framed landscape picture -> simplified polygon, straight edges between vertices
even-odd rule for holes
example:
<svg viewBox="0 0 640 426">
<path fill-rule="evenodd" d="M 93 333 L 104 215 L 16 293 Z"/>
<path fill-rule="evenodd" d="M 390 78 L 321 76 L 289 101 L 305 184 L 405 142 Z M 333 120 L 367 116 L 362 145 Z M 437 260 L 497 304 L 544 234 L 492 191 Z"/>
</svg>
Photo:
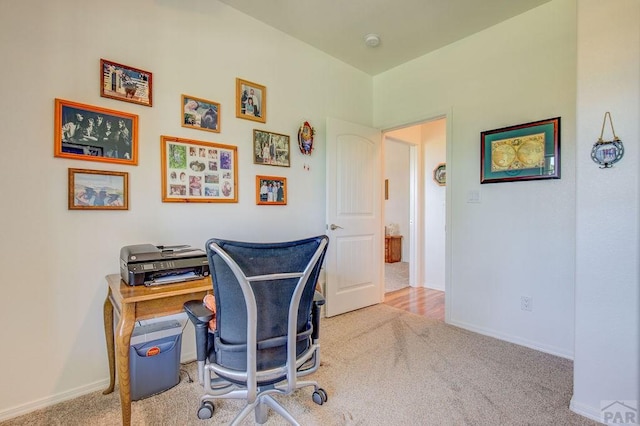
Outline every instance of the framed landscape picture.
<svg viewBox="0 0 640 426">
<path fill-rule="evenodd" d="M 237 147 L 228 145 L 179 138 L 168 136 L 161 136 L 162 202 L 181 202 L 234 203 L 238 201 L 238 170 Z"/>
<path fill-rule="evenodd" d="M 287 186 L 285 177 L 269 176 L 256 175 L 256 205 L 287 205 Z"/>
<path fill-rule="evenodd" d="M 560 178 L 560 117 L 543 120 L 481 132 L 481 184 L 489 183 Z"/>
<path fill-rule="evenodd" d="M 266 87 L 262 85 L 237 78 L 236 81 L 236 117 L 259 122 L 266 123 Z"/>
<path fill-rule="evenodd" d="M 253 134 L 253 150 L 254 164 L 258 164 L 285 167 L 290 167 L 290 137 L 287 135 L 254 129 Z"/>
<path fill-rule="evenodd" d="M 81 169 L 70 168 L 68 171 L 68 208 L 71 210 L 128 210 L 128 173 L 124 172 L 105 171 Z"/>
<path fill-rule="evenodd" d="M 153 103 L 152 90 L 152 73 L 136 68 L 101 59 L 100 61 L 101 91 L 101 96 L 151 107 Z"/>
<path fill-rule="evenodd" d="M 182 127 L 190 128 L 218 133 L 220 132 L 220 104 L 215 102 L 182 94 L 181 99 L 182 113 L 181 115 Z"/>
<path fill-rule="evenodd" d="M 133 165 L 137 165 L 138 159 L 138 115 L 59 99 L 55 99 L 54 148 L 54 156 L 57 157 Z"/>
</svg>

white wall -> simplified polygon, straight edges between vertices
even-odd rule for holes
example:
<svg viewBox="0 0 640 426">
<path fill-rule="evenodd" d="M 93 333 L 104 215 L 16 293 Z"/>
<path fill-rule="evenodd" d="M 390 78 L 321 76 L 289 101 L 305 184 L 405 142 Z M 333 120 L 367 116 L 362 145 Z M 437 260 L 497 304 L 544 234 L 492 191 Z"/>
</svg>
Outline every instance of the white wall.
<svg viewBox="0 0 640 426">
<path fill-rule="evenodd" d="M 574 375 L 574 392 L 570 408 L 579 413 L 600 420 L 600 409 L 611 401 L 629 401 L 639 408 L 640 393 L 639 348 L 640 337 L 639 322 L 640 300 L 638 263 L 639 257 L 639 185 L 640 167 L 638 142 L 640 138 L 640 3 L 636 0 L 618 0 L 611 2 L 596 0 L 578 0 L 578 40 L 577 175 L 576 328 Z M 590 158 L 591 148 L 600 135 L 604 113 L 611 112 L 616 133 L 623 141 L 625 152 L 624 158 L 611 169 L 601 170 Z M 607 125 L 603 139 L 612 140 L 611 128 Z"/>
<path fill-rule="evenodd" d="M 409 246 L 410 234 L 409 211 L 410 196 L 409 185 L 410 174 L 409 173 L 409 146 L 408 144 L 386 137 L 384 144 L 384 155 L 385 179 L 388 179 L 388 187 L 389 199 L 384 202 L 385 227 L 391 224 L 398 224 L 398 234 L 403 236 L 402 241 L 402 262 L 409 262 Z"/>
<path fill-rule="evenodd" d="M 554 0 L 535 9 L 444 48 L 374 77 L 374 126 L 389 128 L 434 117 L 433 111 L 451 111 L 451 133 L 448 137 L 447 192 L 450 208 L 449 214 L 450 274 L 447 291 L 447 317 L 452 324 L 567 357 L 573 357 L 575 246 L 575 136 L 576 8 L 574 0 Z M 480 135 L 483 131 L 558 116 L 562 117 L 561 143 L 562 179 L 479 185 Z M 533 312 L 522 311 L 520 305 L 521 295 L 533 297 Z M 466 203 L 469 190 L 480 190 L 481 202 L 476 204 Z"/>
<path fill-rule="evenodd" d="M 446 163 L 446 119 L 430 121 L 420 126 L 421 130 L 423 150 L 424 178 L 425 197 L 424 202 L 425 221 L 424 254 L 424 265 L 425 287 L 445 291 L 445 247 L 446 187 L 438 185 L 433 179 L 433 171 L 441 163 Z"/>
<path fill-rule="evenodd" d="M 105 275 L 118 272 L 119 249 L 125 245 L 141 243 L 169 244 L 180 243 L 202 247 L 208 237 L 273 240 L 293 238 L 324 233 L 325 191 L 325 117 L 330 116 L 371 126 L 372 108 L 372 78 L 214 0 L 149 0 L 100 2 L 80 0 L 25 0 L 18 2 L 0 1 L 0 51 L 3 61 L 0 83 L 3 148 L 0 163 L 3 179 L 3 201 L 0 206 L 3 235 L 0 241 L 0 276 L 4 292 L 0 300 L 0 341 L 4 347 L 0 353 L 0 420 L 52 402 L 106 386 L 108 371 L 101 310 L 106 293 Z M 239 146 L 239 202 L 235 204 L 161 203 L 160 134 Z M 138 167 L 53 158 L 54 97 L 138 114 L 140 118 Z M 67 206 L 67 168 L 126 171 L 130 177 L 130 209 L 126 211 L 68 211 Z M 153 72 L 154 104 L 152 108 L 99 97 L 100 57 Z M 291 168 L 254 165 L 251 154 L 253 128 L 291 135 Z M 216 134 L 180 127 L 181 93 L 221 102 L 221 133 Z M 267 86 L 268 123 L 262 124 L 235 118 L 235 81 L 236 76 Z M 267 174 L 288 177 L 288 206 L 255 206 L 255 174 Z M 311 157 L 302 156 L 296 147 L 297 129 L 306 119 L 317 129 L 315 150 Z M 185 332 L 183 351 L 194 352 L 189 333 Z"/>
</svg>

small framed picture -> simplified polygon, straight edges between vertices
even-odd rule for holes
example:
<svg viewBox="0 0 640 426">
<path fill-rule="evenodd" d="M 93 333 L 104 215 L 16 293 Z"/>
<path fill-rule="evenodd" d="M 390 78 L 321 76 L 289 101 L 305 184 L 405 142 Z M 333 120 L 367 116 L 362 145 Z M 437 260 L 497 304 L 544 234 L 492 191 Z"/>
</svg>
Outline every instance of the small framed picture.
<svg viewBox="0 0 640 426">
<path fill-rule="evenodd" d="M 137 165 L 138 143 L 138 115 L 78 103 L 55 98 L 54 156 L 66 158 L 133 165 Z"/>
<path fill-rule="evenodd" d="M 287 186 L 285 177 L 267 176 L 256 175 L 256 205 L 287 205 Z"/>
<path fill-rule="evenodd" d="M 68 209 L 73 210 L 128 210 L 128 173 L 124 172 L 105 171 L 68 168 Z"/>
<path fill-rule="evenodd" d="M 238 202 L 238 168 L 237 147 L 233 146 L 166 136 L 161 136 L 161 150 L 162 202 L 178 202 L 233 203 Z"/>
<path fill-rule="evenodd" d="M 285 167 L 290 167 L 290 137 L 287 135 L 254 129 L 253 134 L 254 164 L 258 164 Z"/>
<path fill-rule="evenodd" d="M 182 123 L 182 127 L 190 128 L 218 133 L 220 132 L 220 104 L 215 102 L 182 94 L 182 111 L 181 117 Z"/>
<path fill-rule="evenodd" d="M 151 107 L 152 105 L 152 73 L 136 68 L 101 59 L 100 61 L 101 77 L 101 96 Z"/>
<path fill-rule="evenodd" d="M 266 87 L 259 84 L 236 78 L 236 117 L 259 122 L 266 123 Z"/>
</svg>

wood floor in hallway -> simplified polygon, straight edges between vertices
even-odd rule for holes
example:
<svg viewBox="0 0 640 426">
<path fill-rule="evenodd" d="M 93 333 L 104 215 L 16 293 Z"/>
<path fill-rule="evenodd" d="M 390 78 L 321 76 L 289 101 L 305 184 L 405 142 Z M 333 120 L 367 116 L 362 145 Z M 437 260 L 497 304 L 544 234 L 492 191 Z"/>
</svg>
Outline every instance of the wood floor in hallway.
<svg viewBox="0 0 640 426">
<path fill-rule="evenodd" d="M 444 314 L 445 292 L 426 288 L 405 287 L 401 289 L 386 293 L 384 299 L 385 304 L 436 320 L 444 321 Z"/>
</svg>

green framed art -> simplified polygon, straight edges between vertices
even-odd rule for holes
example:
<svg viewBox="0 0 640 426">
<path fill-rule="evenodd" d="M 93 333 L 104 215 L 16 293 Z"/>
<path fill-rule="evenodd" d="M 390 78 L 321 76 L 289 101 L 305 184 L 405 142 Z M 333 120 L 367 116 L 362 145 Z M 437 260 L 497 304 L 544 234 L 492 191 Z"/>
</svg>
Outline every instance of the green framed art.
<svg viewBox="0 0 640 426">
<path fill-rule="evenodd" d="M 547 119 L 493 130 L 481 132 L 481 184 L 503 182 L 560 178 L 560 117 Z"/>
</svg>

